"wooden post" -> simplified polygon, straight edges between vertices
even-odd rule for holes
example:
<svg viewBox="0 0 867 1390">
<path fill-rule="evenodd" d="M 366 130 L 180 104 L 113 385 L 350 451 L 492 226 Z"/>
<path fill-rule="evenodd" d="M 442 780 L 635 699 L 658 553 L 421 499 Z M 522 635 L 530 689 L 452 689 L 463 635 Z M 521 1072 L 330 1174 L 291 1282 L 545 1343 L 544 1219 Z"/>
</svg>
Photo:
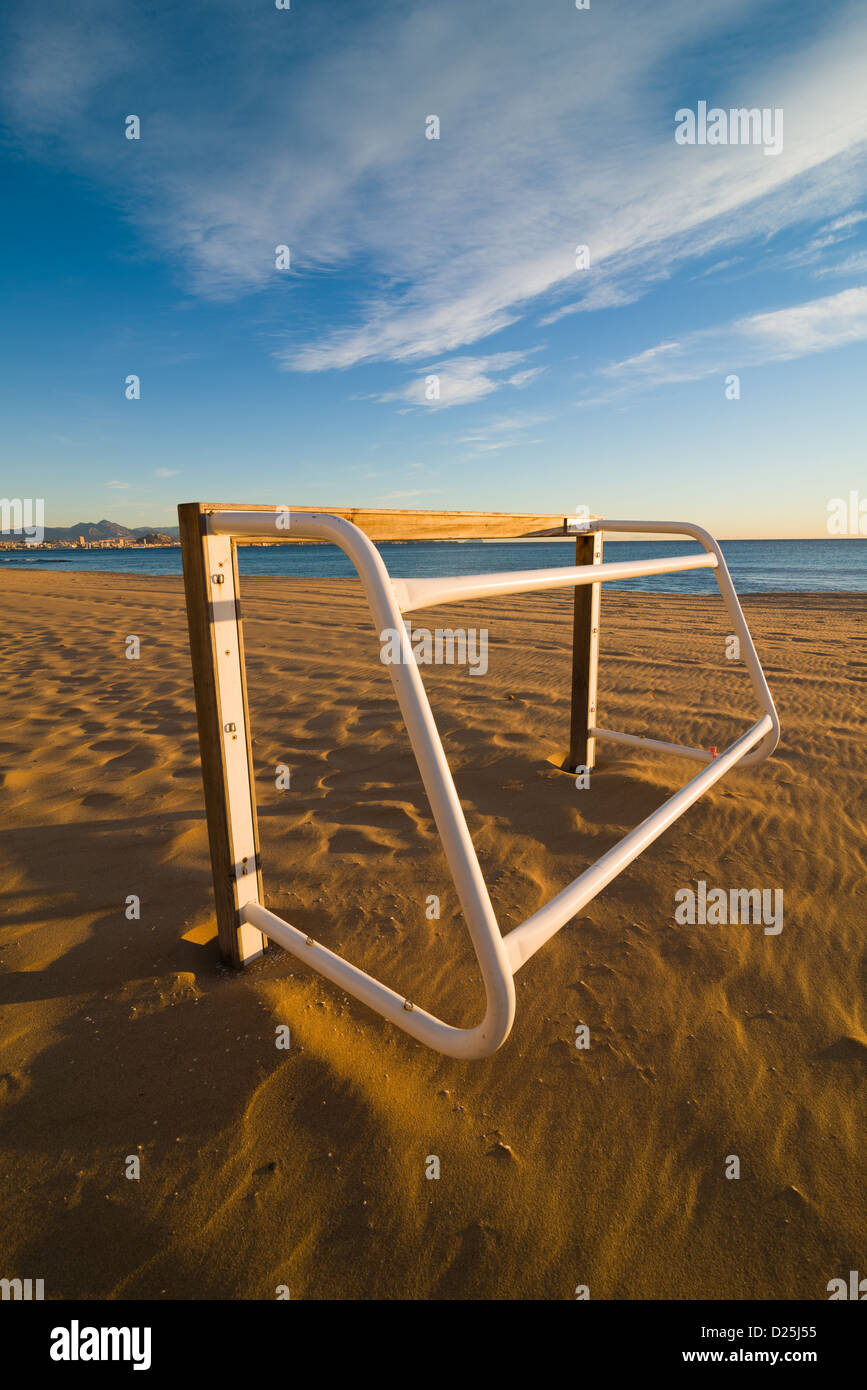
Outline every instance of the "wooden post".
<svg viewBox="0 0 867 1390">
<path fill-rule="evenodd" d="M 570 772 L 583 765 L 590 769 L 595 765 L 595 739 L 589 736 L 589 729 L 596 725 L 596 716 L 601 584 L 576 586 L 574 592 L 572 690 L 569 755 L 567 766 Z M 576 537 L 576 565 L 600 564 L 602 560 L 602 531 L 593 531 Z"/>
<path fill-rule="evenodd" d="M 250 902 L 263 902 L 258 831 L 239 600 L 236 549 L 230 538 L 207 534 L 207 509 L 197 503 L 179 505 L 178 512 L 199 740 L 220 952 L 226 964 L 238 967 L 262 954 L 267 944 L 262 932 L 240 921 L 240 908 Z"/>
</svg>

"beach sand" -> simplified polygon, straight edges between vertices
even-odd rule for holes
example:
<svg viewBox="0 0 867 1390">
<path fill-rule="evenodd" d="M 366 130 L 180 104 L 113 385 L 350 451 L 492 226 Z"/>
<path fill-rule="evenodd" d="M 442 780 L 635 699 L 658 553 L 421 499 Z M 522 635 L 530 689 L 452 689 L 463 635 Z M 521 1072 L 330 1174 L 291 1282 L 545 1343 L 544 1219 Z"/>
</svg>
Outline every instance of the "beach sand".
<svg viewBox="0 0 867 1390">
<path fill-rule="evenodd" d="M 7 570 L 2 574 L 2 922 L 0 958 L 0 1276 L 45 1278 L 45 1298 L 273 1299 L 281 1285 L 296 1299 L 571 1299 L 585 1285 L 593 1299 L 827 1298 L 827 1281 L 867 1267 L 865 1180 L 864 597 L 748 597 L 743 605 L 781 715 L 783 740 L 771 762 L 729 775 L 519 971 L 513 1034 L 492 1058 L 463 1064 L 427 1050 L 276 948 L 242 974 L 222 967 L 217 948 L 181 579 Z M 479 975 L 372 627 L 355 581 L 242 580 L 266 900 L 279 914 L 434 1012 L 464 1026 L 480 1018 Z M 568 733 L 571 594 L 515 597 L 413 616 L 415 625 L 488 627 L 490 672 L 483 679 L 453 666 L 422 670 L 503 931 L 542 905 L 694 773 L 694 763 L 604 745 L 588 791 L 555 767 Z M 758 716 L 743 667 L 724 656 L 728 624 L 718 599 L 603 593 L 600 719 L 605 726 L 721 748 Z M 774 936 L 757 924 L 677 926 L 674 894 L 695 884 L 784 890 L 784 928 Z M 275 789 L 276 764 L 291 767 L 291 792 Z M 125 659 L 126 635 L 141 637 L 140 660 Z M 441 896 L 441 920 L 425 917 L 427 895 Z M 288 1052 L 274 1045 L 278 1024 L 292 1030 Z M 125 1177 L 128 1155 L 141 1156 L 140 1180 Z M 574 1046 L 579 1023 L 590 1027 L 590 1050 Z M 141 898 L 140 921 L 124 915 L 131 894 Z M 741 1178 L 726 1178 L 728 1156 L 739 1156 Z M 440 1179 L 426 1179 L 429 1155 L 440 1158 Z"/>
</svg>

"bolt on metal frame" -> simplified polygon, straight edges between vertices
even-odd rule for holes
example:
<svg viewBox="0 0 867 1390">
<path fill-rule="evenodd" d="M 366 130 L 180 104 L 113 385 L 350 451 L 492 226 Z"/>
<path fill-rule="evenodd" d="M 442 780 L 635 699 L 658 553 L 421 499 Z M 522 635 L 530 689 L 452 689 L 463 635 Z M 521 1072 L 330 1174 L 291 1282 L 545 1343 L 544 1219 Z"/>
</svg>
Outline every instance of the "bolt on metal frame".
<svg viewBox="0 0 867 1390">
<path fill-rule="evenodd" d="M 759 763 L 774 751 L 781 731 L 777 713 L 720 547 L 705 530 L 689 523 L 604 520 L 565 528 L 622 533 L 685 535 L 701 543 L 704 554 L 494 574 L 424 579 L 391 579 L 378 549 L 358 525 L 331 513 L 203 508 L 190 503 L 181 511 L 186 588 L 217 908 L 232 922 L 231 961 L 239 966 L 261 954 L 269 938 L 424 1044 L 446 1055 L 473 1060 L 493 1053 L 509 1035 L 515 1015 L 514 975 L 516 971 L 699 798 L 734 767 Z M 700 569 L 713 570 L 762 713 L 759 719 L 720 754 L 593 726 L 587 731 L 590 738 L 677 755 L 707 764 L 689 782 L 551 900 L 505 936 L 500 931 L 403 620 L 405 613 L 436 604 Z M 401 662 L 388 668 L 480 968 L 486 995 L 485 1017 L 473 1028 L 457 1028 L 434 1016 L 275 915 L 263 903 L 238 594 L 236 541 L 303 540 L 332 542 L 343 550 L 359 574 L 377 633 L 393 629 L 401 638 Z M 201 550 L 190 528 L 199 519 Z M 210 642 L 210 682 L 203 679 Z M 219 816 L 210 814 L 222 797 Z M 223 747 L 212 747 L 216 731 Z"/>
</svg>

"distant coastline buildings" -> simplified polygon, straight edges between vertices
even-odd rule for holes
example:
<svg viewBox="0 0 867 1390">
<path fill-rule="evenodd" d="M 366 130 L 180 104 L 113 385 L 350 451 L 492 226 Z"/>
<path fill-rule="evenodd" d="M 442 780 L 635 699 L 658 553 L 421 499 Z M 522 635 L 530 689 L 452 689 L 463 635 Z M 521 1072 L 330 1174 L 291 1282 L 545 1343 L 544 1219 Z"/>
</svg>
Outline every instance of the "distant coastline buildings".
<svg viewBox="0 0 867 1390">
<path fill-rule="evenodd" d="M 63 549 L 92 550 L 144 549 L 154 547 L 180 547 L 180 541 L 163 532 L 154 531 L 136 536 L 115 536 L 89 539 L 80 533 L 75 539 L 65 538 L 46 539 L 39 543 L 29 543 L 21 536 L 0 533 L 0 549 L 9 550 Z"/>
</svg>

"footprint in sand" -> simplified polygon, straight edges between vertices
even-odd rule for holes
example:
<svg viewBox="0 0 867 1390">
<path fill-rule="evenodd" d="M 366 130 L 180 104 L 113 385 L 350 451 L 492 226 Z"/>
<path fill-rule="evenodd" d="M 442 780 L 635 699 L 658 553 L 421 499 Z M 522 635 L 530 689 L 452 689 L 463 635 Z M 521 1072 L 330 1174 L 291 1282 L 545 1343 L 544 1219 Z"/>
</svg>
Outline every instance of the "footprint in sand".
<svg viewBox="0 0 867 1390">
<path fill-rule="evenodd" d="M 845 1035 L 840 1038 L 817 1054 L 817 1059 L 842 1061 L 867 1062 L 867 1041 L 852 1035 Z"/>
<path fill-rule="evenodd" d="M 86 794 L 81 799 L 81 805 L 96 809 L 101 808 L 110 808 L 123 798 L 112 792 L 95 791 Z"/>
</svg>

